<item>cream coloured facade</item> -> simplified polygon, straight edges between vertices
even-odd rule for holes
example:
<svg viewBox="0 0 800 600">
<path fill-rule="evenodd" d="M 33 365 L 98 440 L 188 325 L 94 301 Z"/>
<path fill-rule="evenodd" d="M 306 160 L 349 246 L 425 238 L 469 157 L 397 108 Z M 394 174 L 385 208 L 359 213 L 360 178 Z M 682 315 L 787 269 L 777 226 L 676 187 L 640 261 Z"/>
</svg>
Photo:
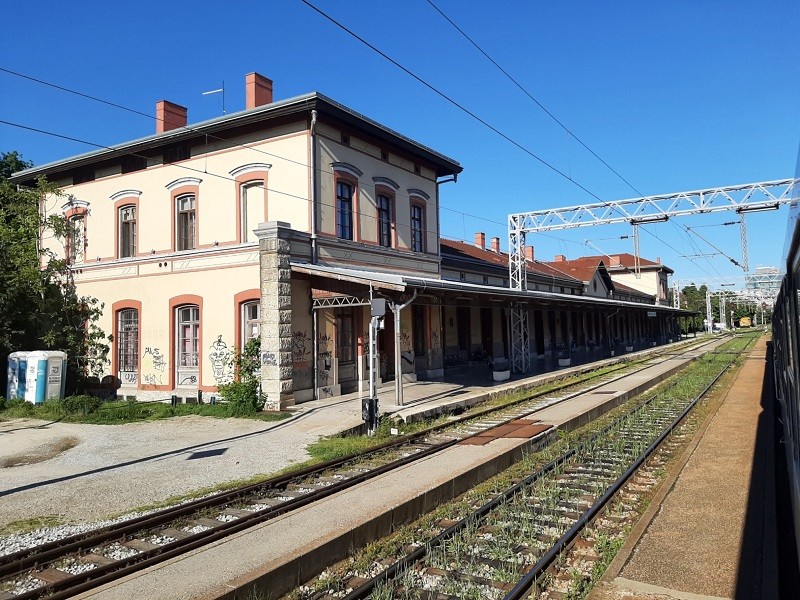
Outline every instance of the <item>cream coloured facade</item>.
<svg viewBox="0 0 800 600">
<path fill-rule="evenodd" d="M 507 289 L 507 260 L 496 237 L 487 251 L 483 234 L 475 245 L 440 240 L 439 188 L 456 180 L 460 164 L 317 93 L 273 102 L 271 81 L 255 73 L 246 78 L 247 109 L 189 126 L 185 108 L 165 101 L 157 103 L 157 134 L 17 173 L 11 181 L 28 186 L 42 175 L 59 184 L 62 195 L 43 200 L 44 212 L 62 212 L 73 224 L 73 233 L 64 245 L 45 233 L 41 242 L 70 261 L 79 294 L 96 297 L 105 305 L 100 327 L 115 337 L 107 371 L 118 384 L 118 395 L 140 399 L 196 398 L 234 377 L 230 357 L 250 339 L 260 338 L 262 387 L 269 409 L 369 388 L 368 345 L 372 298 L 386 300 L 388 308 L 377 336 L 377 384 L 443 376 L 448 368 L 504 364 L 510 356 L 509 309 L 522 306 L 528 310 L 527 352 L 545 370 L 557 354 L 583 348 L 588 358 L 601 349 L 666 342 L 674 337 L 679 311 L 605 296 L 606 280 L 586 291 L 585 281 L 528 257 L 528 291 Z"/>
<path fill-rule="evenodd" d="M 250 337 L 260 335 L 265 356 L 270 354 L 271 333 L 265 333 L 259 239 L 254 232 L 263 222 L 287 223 L 302 239 L 292 251 L 293 259 L 328 265 L 358 266 L 388 272 L 416 272 L 439 278 L 438 221 L 438 179 L 459 173 L 459 164 L 316 93 L 273 103 L 269 79 L 248 75 L 248 106 L 245 111 L 189 126 L 183 108 L 163 101 L 157 106 L 160 130 L 154 135 L 105 150 L 30 169 L 14 176 L 22 185 L 43 174 L 59 185 L 62 195 L 43 200 L 45 213 L 62 212 L 73 222 L 75 232 L 64 245 L 46 234 L 42 240 L 55 254 L 69 257 L 79 294 L 96 297 L 105 305 L 100 327 L 115 337 L 107 372 L 119 379 L 119 395 L 147 399 L 170 397 L 195 398 L 199 392 L 211 393 L 233 376 L 230 357 Z M 292 392 L 299 400 L 315 396 L 314 384 L 327 395 L 365 387 L 364 334 L 370 317 L 362 306 L 322 309 L 312 318 L 312 291 L 308 277 L 291 279 L 291 322 L 269 324 L 291 330 Z M 401 316 L 401 327 L 410 332 L 412 315 L 410 310 Z M 315 382 L 312 348 L 316 351 L 320 373 Z M 406 334 L 403 351 L 411 351 Z"/>
</svg>

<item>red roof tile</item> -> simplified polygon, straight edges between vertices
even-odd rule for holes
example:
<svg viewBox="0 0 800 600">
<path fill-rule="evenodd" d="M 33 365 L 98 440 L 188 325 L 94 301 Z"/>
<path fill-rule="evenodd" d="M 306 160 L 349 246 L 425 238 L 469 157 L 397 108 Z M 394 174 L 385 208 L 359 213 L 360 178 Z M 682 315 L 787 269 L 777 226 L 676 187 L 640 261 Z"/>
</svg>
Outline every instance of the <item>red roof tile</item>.
<svg viewBox="0 0 800 600">
<path fill-rule="evenodd" d="M 462 258 L 466 257 L 489 264 L 496 267 L 501 267 L 508 268 L 508 253 L 497 253 L 490 250 L 481 249 L 472 244 L 459 241 L 440 238 L 440 244 L 443 254 L 447 254 L 456 258 Z M 561 271 L 545 263 L 528 261 L 527 264 L 529 272 L 548 277 L 554 277 L 569 280 L 576 280 L 575 276 Z"/>
</svg>

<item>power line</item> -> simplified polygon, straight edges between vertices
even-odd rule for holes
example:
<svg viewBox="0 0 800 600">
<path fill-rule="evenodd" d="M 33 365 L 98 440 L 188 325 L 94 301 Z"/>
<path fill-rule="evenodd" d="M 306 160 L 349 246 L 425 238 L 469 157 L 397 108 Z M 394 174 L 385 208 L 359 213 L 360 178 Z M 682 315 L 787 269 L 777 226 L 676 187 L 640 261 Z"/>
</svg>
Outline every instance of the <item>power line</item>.
<svg viewBox="0 0 800 600">
<path fill-rule="evenodd" d="M 0 119 L 1 124 L 49 136 L 76 142 L 107 150 L 116 150 L 117 148 L 62 134 Z M 169 163 L 173 167 L 180 168 L 201 175 L 208 175 L 235 183 L 236 179 L 230 176 L 192 167 L 179 163 Z M 306 202 L 312 202 L 309 198 L 277 189 L 264 186 L 265 191 L 272 192 Z M 380 216 L 368 214 L 362 211 L 352 210 L 352 214 L 360 217 L 380 221 Z M 337 210 L 337 205 L 319 200 L 319 205 Z M 396 230 L 402 226 L 412 231 L 411 225 L 399 225 L 396 220 L 392 222 Z M 424 228 L 423 233 L 427 234 L 438 233 L 438 229 L 430 229 Z M 149 157 L 132 152 L 130 156 L 147 159 Z M 482 218 L 466 213 L 461 214 L 479 219 Z M 425 219 L 426 224 L 429 219 Z M 457 212 L 453 209 L 447 209 Z"/>
<path fill-rule="evenodd" d="M 426 1 L 484 56 L 488 60 L 499 70 L 521 91 L 565 131 L 570 136 L 574 139 L 635 192 L 640 196 L 645 196 L 639 190 L 594 151 L 549 110 L 536 98 L 526 88 L 495 60 L 474 40 L 431 0 Z"/>
<path fill-rule="evenodd" d="M 602 199 L 574 179 L 546 161 L 524 146 L 510 137 L 452 98 L 410 70 L 340 22 L 307 0 L 299 0 L 310 8 L 372 50 L 433 92 L 460 110 L 497 134 L 510 143 L 581 189 L 600 202 L 616 211 L 619 211 L 611 203 Z M 651 232 L 645 229 L 647 233 L 679 255 L 682 254 L 669 244 Z"/>
<path fill-rule="evenodd" d="M 9 69 L 0 66 L 0 71 L 24 79 L 67 93 L 71 94 L 103 104 L 157 121 L 165 122 L 156 116 L 107 100 L 103 98 Z M 216 135 L 203 132 L 188 124 L 184 129 L 193 132 L 204 135 L 208 138 L 275 158 L 283 160 L 307 168 L 311 168 L 308 163 L 273 153 L 244 144 L 238 143 Z M 5 124 L 49 135 L 70 141 L 81 143 L 103 149 L 117 150 L 116 148 L 63 135 L 5 121 L 0 121 Z M 505 227 L 506 224 L 445 206 L 440 204 L 440 208 L 454 213 L 495 224 Z M 331 174 L 335 171 L 325 169 L 320 166 L 314 169 L 320 173 Z M 376 185 L 359 181 L 360 186 L 376 189 Z M 410 199 L 409 195 L 395 192 L 395 196 Z M 140 155 L 131 154 L 143 158 L 148 158 Z M 279 193 L 284 193 L 276 190 Z"/>
<path fill-rule="evenodd" d="M 526 147 L 498 129 L 485 120 L 427 81 L 410 70 L 340 22 L 307 0 L 299 0 L 310 8 L 378 54 L 430 90 L 472 118 L 497 134 L 510 143 L 565 179 L 569 181 L 597 200 L 603 203 L 602 199 L 577 181 L 542 158 Z"/>
</svg>

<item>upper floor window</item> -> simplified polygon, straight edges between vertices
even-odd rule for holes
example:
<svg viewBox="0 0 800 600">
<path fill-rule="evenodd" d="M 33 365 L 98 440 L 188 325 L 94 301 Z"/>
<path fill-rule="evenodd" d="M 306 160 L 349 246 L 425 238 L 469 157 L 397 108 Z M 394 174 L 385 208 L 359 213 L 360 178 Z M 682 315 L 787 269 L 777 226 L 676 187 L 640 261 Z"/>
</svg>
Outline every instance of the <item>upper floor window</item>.
<svg viewBox="0 0 800 600">
<path fill-rule="evenodd" d="M 78 214 L 69 218 L 68 225 L 67 252 L 69 263 L 83 262 L 85 255 L 85 219 L 83 214 Z"/>
<path fill-rule="evenodd" d="M 423 206 L 416 204 L 411 204 L 411 249 L 416 252 L 425 252 L 424 235 L 424 230 L 425 212 Z"/>
<path fill-rule="evenodd" d="M 354 186 L 350 183 L 343 181 L 338 181 L 336 187 L 337 238 L 342 239 L 353 240 L 353 208 Z"/>
<path fill-rule="evenodd" d="M 257 241 L 256 237 L 253 231 L 265 218 L 265 186 L 263 181 L 255 181 L 241 186 L 241 238 L 242 242 L 250 242 Z"/>
<path fill-rule="evenodd" d="M 392 247 L 392 198 L 384 194 L 379 194 L 377 198 L 378 224 L 378 241 L 381 246 L 388 247 Z"/>
<path fill-rule="evenodd" d="M 125 206 L 119 209 L 119 241 L 120 245 L 119 252 L 119 257 L 132 257 L 136 255 L 136 206 Z"/>
<path fill-rule="evenodd" d="M 193 250 L 196 246 L 196 216 L 195 195 L 187 195 L 176 198 L 176 249 L 180 251 L 183 250 Z"/>
</svg>

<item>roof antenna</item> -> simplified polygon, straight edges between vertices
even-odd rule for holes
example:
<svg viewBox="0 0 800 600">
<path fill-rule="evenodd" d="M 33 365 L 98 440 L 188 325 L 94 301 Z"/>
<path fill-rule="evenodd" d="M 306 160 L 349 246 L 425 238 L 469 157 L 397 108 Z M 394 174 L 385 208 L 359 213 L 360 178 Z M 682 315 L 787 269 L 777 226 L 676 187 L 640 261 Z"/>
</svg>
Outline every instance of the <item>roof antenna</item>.
<svg viewBox="0 0 800 600">
<path fill-rule="evenodd" d="M 226 114 L 225 107 L 225 95 L 224 80 L 222 83 L 222 87 L 220 88 L 204 92 L 202 92 L 202 95 L 209 95 L 217 93 L 222 93 L 222 115 Z"/>
</svg>

